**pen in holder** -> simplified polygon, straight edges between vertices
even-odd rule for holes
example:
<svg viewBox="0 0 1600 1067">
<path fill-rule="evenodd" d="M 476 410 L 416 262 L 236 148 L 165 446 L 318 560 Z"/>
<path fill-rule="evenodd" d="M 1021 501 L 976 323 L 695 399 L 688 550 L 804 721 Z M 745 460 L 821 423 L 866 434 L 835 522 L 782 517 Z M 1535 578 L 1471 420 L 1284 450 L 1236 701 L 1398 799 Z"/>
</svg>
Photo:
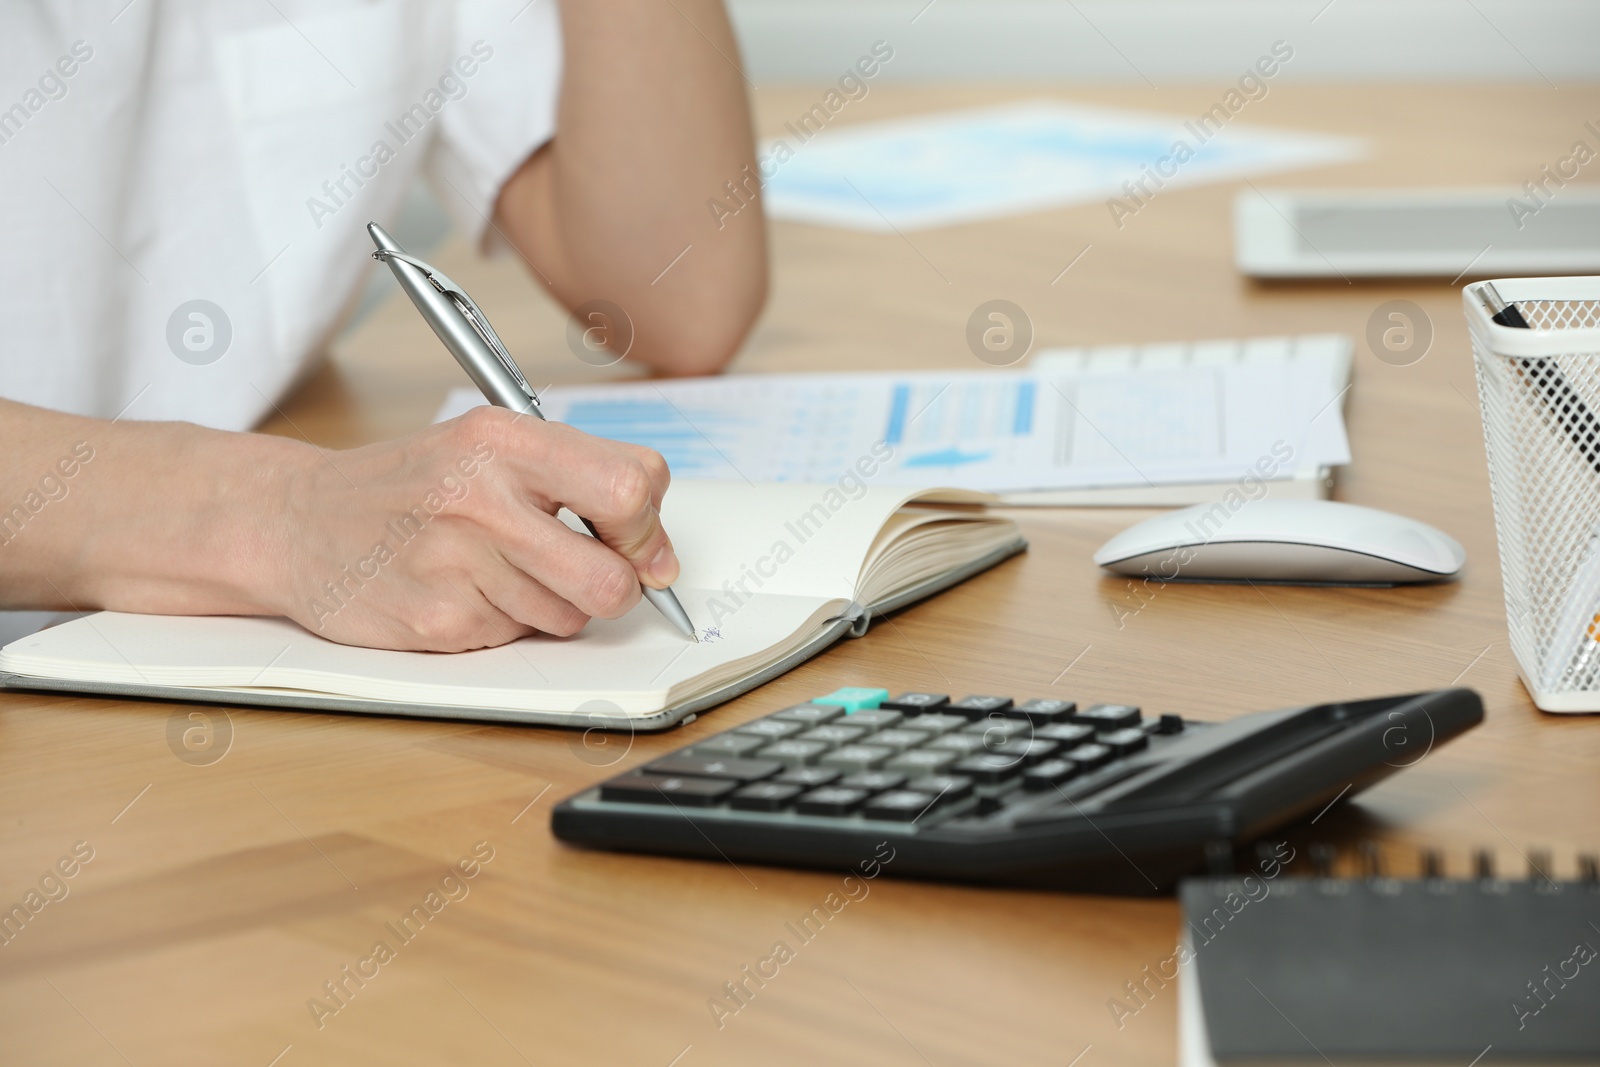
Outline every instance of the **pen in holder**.
<svg viewBox="0 0 1600 1067">
<path fill-rule="evenodd" d="M 1538 708 L 1554 712 L 1600 712 L 1600 416 L 1600 277 L 1502 279 L 1466 286 L 1463 297 L 1474 350 L 1511 645 L 1524 683 Z"/>
</svg>

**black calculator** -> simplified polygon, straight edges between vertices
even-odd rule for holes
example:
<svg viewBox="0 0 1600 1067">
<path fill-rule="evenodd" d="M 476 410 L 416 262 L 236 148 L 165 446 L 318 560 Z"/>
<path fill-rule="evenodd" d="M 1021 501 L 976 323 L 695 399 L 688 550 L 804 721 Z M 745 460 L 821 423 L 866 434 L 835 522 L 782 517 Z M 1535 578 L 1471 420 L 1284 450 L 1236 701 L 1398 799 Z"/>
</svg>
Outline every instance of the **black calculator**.
<svg viewBox="0 0 1600 1067">
<path fill-rule="evenodd" d="M 740 862 L 846 870 L 877 856 L 885 873 L 907 877 L 1127 895 L 1167 894 L 1222 844 L 1237 848 L 1292 820 L 1318 812 L 1428 755 L 1435 747 L 1482 721 L 1483 705 L 1475 691 L 1459 688 L 1250 714 L 1212 725 L 1174 714 L 1145 715 L 1139 706 L 985 695 L 902 693 L 862 686 L 844 688 L 729 729 L 607 780 L 558 804 L 551 819 L 558 838 L 593 847 Z"/>
</svg>

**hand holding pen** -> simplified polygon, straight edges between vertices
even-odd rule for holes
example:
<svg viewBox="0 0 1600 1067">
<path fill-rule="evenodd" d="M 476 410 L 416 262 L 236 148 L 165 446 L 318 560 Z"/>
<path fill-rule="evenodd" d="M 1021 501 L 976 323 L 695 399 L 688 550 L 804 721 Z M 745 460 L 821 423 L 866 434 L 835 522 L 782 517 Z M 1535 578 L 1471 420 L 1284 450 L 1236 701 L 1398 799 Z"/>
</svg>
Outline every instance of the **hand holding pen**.
<svg viewBox="0 0 1600 1067">
<path fill-rule="evenodd" d="M 442 342 L 492 404 L 545 421 L 537 397 L 479 307 L 456 283 L 432 266 L 409 255 L 374 222 L 367 227 L 377 249 L 372 256 L 387 263 L 404 290 Z M 613 529 L 601 530 L 578 504 L 581 520 L 590 534 L 626 555 L 637 569 L 643 594 L 679 632 L 696 641 L 696 630 L 669 585 L 654 587 L 648 582 L 660 580 L 660 569 L 669 566 L 676 573 L 676 560 L 656 521 L 650 537 L 642 540 L 627 524 L 618 523 Z M 638 487 L 641 505 L 658 510 L 660 493 L 665 490 L 665 467 L 653 453 L 636 448 L 660 465 L 659 476 Z M 581 486 L 585 472 L 566 470 L 551 472 Z M 576 496 L 559 502 L 579 504 Z M 635 447 L 610 442 L 613 448 Z M 654 545 L 659 532 L 661 545 Z"/>
</svg>

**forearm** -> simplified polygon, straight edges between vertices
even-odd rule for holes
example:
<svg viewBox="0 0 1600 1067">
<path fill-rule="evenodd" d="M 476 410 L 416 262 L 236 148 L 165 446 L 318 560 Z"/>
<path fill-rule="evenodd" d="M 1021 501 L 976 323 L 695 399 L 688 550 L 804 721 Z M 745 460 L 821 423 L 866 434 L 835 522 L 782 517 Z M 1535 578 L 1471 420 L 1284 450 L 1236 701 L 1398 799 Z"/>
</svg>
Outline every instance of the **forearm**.
<svg viewBox="0 0 1600 1067">
<path fill-rule="evenodd" d="M 277 610 L 267 595 L 283 556 L 271 516 L 284 513 L 285 471 L 301 468 L 316 456 L 311 447 L 280 438 L 215 431 L 183 423 L 106 422 L 0 401 L 0 454 L 8 457 L 0 476 L 0 608 L 77 609 L 102 608 L 159 613 L 268 613 Z"/>
<path fill-rule="evenodd" d="M 499 644 L 537 631 L 570 636 L 593 617 L 618 618 L 639 601 L 641 582 L 661 589 L 677 579 L 679 566 L 658 516 L 669 475 L 659 454 L 487 406 L 394 440 L 336 453 L 268 435 L 219 432 L 183 423 L 120 423 L 81 418 L 0 401 L 0 609 L 109 609 L 141 613 L 284 615 L 330 640 L 373 647 L 451 652 Z M 564 506 L 592 520 L 597 538 L 575 532 L 555 516 Z"/>
<path fill-rule="evenodd" d="M 498 205 L 507 232 L 568 308 L 601 298 L 623 307 L 634 324 L 632 357 L 672 373 L 703 373 L 721 368 L 732 356 L 764 302 L 767 282 L 765 236 L 745 80 L 737 68 L 738 52 L 721 0 L 562 0 L 565 63 L 557 137 L 509 182 Z M 732 215 L 710 211 L 708 201 L 729 202 L 727 182 L 733 182 L 748 205 Z"/>
</svg>

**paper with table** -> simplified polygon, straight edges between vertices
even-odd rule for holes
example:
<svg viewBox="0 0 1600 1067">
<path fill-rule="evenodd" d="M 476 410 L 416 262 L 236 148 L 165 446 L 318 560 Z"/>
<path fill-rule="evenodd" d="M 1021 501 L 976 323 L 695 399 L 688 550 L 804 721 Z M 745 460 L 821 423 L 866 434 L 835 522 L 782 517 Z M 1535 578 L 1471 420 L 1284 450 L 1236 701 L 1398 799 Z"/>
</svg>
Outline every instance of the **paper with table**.
<svg viewBox="0 0 1600 1067">
<path fill-rule="evenodd" d="M 1122 199 L 1132 210 L 1163 189 L 1354 160 L 1365 154 L 1364 142 L 1354 138 L 1235 124 L 1230 114 L 1184 117 L 1052 101 L 1028 101 L 1000 106 L 811 130 L 791 123 L 784 136 L 763 145 L 764 207 L 771 218 L 887 233 L 961 223 L 1112 198 Z M 1124 182 L 1144 183 L 1144 193 L 1129 193 Z"/>
<path fill-rule="evenodd" d="M 952 486 L 997 494 L 1009 504 L 1179 504 L 1215 499 L 1249 475 L 1297 495 L 1350 457 L 1340 401 L 1350 376 L 1350 342 L 1337 334 L 1178 345 L 1112 346 L 1040 353 L 1028 369 L 795 375 L 753 375 L 549 388 L 540 397 L 545 415 L 593 434 L 653 447 L 667 459 L 676 479 L 830 483 L 848 474 L 862 457 L 877 457 L 871 485 Z M 453 390 L 437 417 L 442 420 L 484 403 L 476 389 Z"/>
</svg>

